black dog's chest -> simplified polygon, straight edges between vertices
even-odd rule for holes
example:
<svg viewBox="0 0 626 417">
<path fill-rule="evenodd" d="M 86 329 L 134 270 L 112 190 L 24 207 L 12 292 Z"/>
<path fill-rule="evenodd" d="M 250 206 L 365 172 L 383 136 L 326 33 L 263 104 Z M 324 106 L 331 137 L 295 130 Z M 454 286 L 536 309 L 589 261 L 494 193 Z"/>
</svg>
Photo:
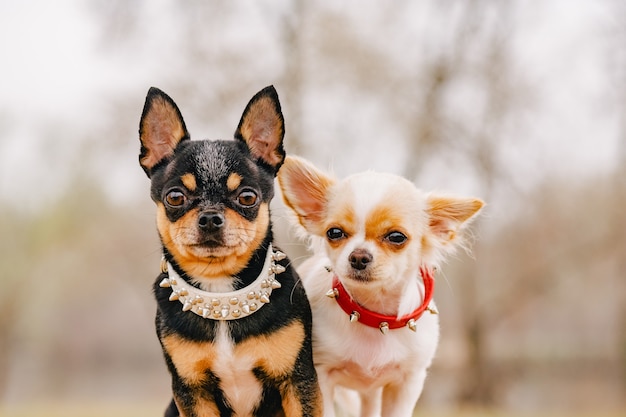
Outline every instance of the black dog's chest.
<svg viewBox="0 0 626 417">
<path fill-rule="evenodd" d="M 276 387 L 293 372 L 303 346 L 308 340 L 308 320 L 303 321 L 302 311 L 297 306 L 304 301 L 301 285 L 294 288 L 294 280 L 288 275 L 282 279 L 283 286 L 272 294 L 271 302 L 254 314 L 239 320 L 222 321 L 202 318 L 190 312 L 183 312 L 180 308 L 180 303 L 169 301 L 167 290 L 162 288 L 154 291 L 158 301 L 157 330 L 172 375 L 191 392 L 196 388 L 209 392 L 214 399 L 212 403 L 223 404 L 226 410 L 230 410 L 238 415 L 255 415 L 253 411 L 261 408 L 267 412 L 271 407 L 269 399 L 278 392 Z M 194 396 L 195 406 L 207 408 L 210 404 L 198 404 L 198 396 Z"/>
<path fill-rule="evenodd" d="M 305 329 L 301 322 L 295 321 L 271 334 L 247 338 L 236 344 L 229 335 L 228 324 L 223 322 L 216 324 L 216 337 L 213 341 L 195 342 L 184 339 L 175 333 L 164 337 L 161 341 L 165 352 L 168 357 L 177 376 L 184 385 L 190 387 L 204 387 L 216 397 L 223 397 L 229 408 L 238 415 L 251 415 L 265 396 L 263 394 L 274 385 L 267 382 L 284 380 L 292 372 L 305 338 Z"/>
</svg>

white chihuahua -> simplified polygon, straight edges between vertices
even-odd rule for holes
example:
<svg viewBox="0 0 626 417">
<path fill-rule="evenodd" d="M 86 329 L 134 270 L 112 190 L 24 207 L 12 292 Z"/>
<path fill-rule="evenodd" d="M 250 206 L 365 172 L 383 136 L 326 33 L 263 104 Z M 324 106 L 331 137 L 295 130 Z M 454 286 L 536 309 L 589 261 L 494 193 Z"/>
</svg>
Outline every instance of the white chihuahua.
<svg viewBox="0 0 626 417">
<path fill-rule="evenodd" d="M 293 210 L 299 223 L 311 237 L 314 255 L 298 268 L 314 312 L 313 339 L 314 360 L 323 396 L 325 416 L 334 417 L 334 396 L 336 387 L 350 388 L 359 392 L 361 416 L 410 417 L 422 390 L 427 371 L 437 348 L 439 328 L 435 305 L 433 301 L 433 272 L 448 254 L 454 251 L 461 241 L 460 232 L 485 204 L 480 199 L 424 194 L 407 180 L 395 175 L 366 172 L 339 181 L 320 171 L 303 159 L 288 157 L 277 175 L 285 203 Z"/>
</svg>

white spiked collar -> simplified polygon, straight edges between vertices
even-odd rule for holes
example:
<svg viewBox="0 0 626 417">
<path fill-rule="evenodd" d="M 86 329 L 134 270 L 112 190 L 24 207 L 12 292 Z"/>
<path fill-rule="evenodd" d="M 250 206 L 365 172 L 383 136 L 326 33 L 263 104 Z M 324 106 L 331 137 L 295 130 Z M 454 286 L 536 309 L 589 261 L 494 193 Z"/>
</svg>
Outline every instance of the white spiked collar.
<svg viewBox="0 0 626 417">
<path fill-rule="evenodd" d="M 233 320 L 245 317 L 257 311 L 269 302 L 273 290 L 281 287 L 280 281 L 276 280 L 276 275 L 285 271 L 284 266 L 274 263 L 286 258 L 285 254 L 272 248 L 270 244 L 262 271 L 258 277 L 250 285 L 235 291 L 220 293 L 204 291 L 191 285 L 178 275 L 169 263 L 163 260 L 161 266 L 162 272 L 167 273 L 168 277 L 164 278 L 159 285 L 163 288 L 171 288 L 172 292 L 169 298 L 170 301 L 179 301 L 182 305 L 182 311 L 190 311 L 201 317 L 216 320 Z"/>
</svg>

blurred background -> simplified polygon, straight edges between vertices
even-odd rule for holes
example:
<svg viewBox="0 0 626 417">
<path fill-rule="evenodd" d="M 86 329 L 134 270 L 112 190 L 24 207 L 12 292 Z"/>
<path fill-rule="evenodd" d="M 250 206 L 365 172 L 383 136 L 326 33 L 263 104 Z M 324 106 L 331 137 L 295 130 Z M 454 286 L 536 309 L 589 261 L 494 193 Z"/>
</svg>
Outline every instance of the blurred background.
<svg viewBox="0 0 626 417">
<path fill-rule="evenodd" d="M 399 0 L 384 4 L 371 0 L 322 1 L 80 0 L 0 2 L 0 415 L 126 416 L 161 415 L 170 395 L 168 377 L 153 326 L 155 307 L 149 287 L 158 273 L 160 254 L 148 181 L 138 164 L 138 123 L 147 89 L 155 85 L 170 94 L 180 107 L 193 138 L 231 138 L 247 101 L 260 89 L 273 83 L 280 95 L 286 122 L 286 152 L 301 155 L 341 176 L 368 169 L 404 174 L 421 188 L 482 197 L 489 204 L 474 229 L 471 255 L 460 254 L 445 266 L 436 290 L 442 328 L 440 347 L 416 415 L 448 415 L 474 410 L 475 415 L 614 416 L 626 414 L 626 4 L 620 0 Z M 287 226 L 285 213 L 277 200 L 273 213 L 281 245 L 296 261 L 306 254 Z"/>
</svg>

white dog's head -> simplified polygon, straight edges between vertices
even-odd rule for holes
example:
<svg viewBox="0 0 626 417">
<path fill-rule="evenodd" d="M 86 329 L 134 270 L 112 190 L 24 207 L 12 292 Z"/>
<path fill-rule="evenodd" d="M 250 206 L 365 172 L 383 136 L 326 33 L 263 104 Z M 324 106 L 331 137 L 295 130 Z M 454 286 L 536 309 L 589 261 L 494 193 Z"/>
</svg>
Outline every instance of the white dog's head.
<svg viewBox="0 0 626 417">
<path fill-rule="evenodd" d="M 295 213 L 299 222 L 310 235 L 323 239 L 326 252 L 331 261 L 334 271 L 343 282 L 352 287 L 368 286 L 372 290 L 379 286 L 383 289 L 396 286 L 414 276 L 421 266 L 432 268 L 439 265 L 445 255 L 454 251 L 462 241 L 461 231 L 485 204 L 480 199 L 428 194 L 420 191 L 409 181 L 396 175 L 368 172 L 357 174 L 339 181 L 320 171 L 303 159 L 288 156 L 278 175 L 279 182 L 285 202 Z"/>
</svg>

